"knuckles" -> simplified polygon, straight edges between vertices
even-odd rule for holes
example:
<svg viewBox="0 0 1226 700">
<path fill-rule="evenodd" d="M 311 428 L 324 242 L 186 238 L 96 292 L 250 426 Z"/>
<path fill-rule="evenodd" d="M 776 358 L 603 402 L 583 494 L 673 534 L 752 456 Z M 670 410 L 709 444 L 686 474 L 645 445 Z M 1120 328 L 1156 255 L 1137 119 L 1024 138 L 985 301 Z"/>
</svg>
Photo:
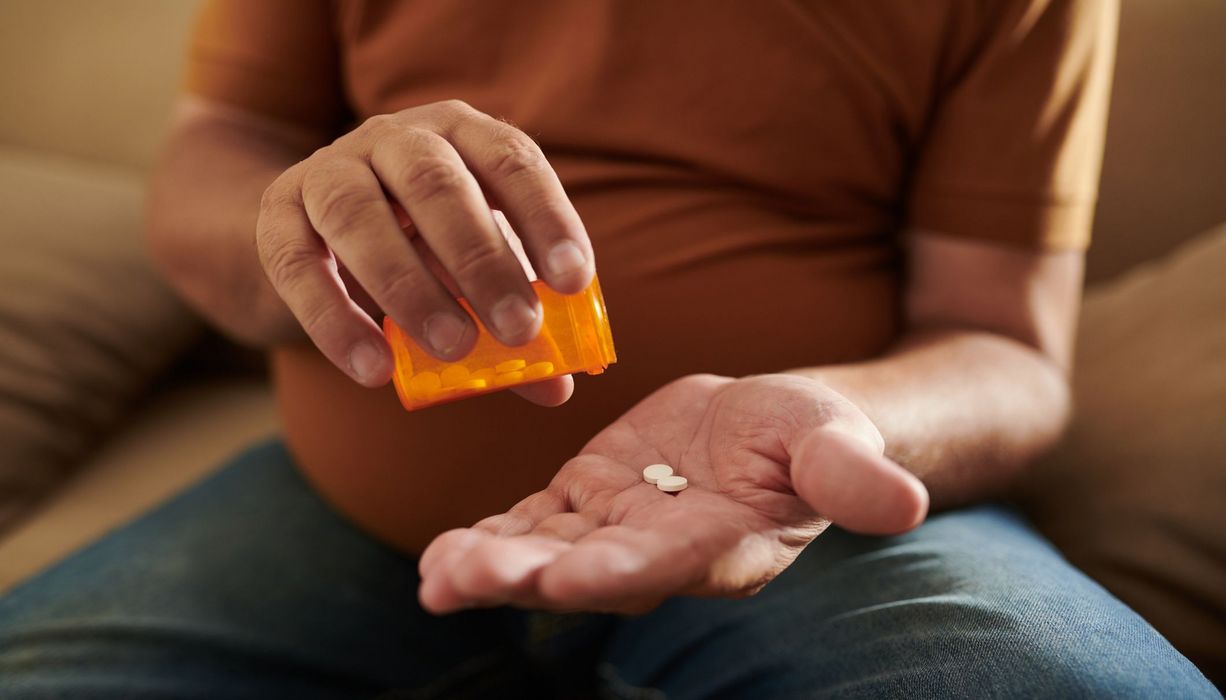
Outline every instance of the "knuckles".
<svg viewBox="0 0 1226 700">
<path fill-rule="evenodd" d="M 283 288 L 318 262 L 324 241 L 298 241 L 292 234 L 304 213 L 330 242 L 371 224 L 387 210 L 384 195 L 378 188 L 364 187 L 359 179 L 352 177 L 354 158 L 366 167 L 377 147 L 389 146 L 400 155 L 385 163 L 389 189 L 415 200 L 455 195 L 466 188 L 479 186 L 449 143 L 448 134 L 461 126 L 472 125 L 485 139 L 481 157 L 491 177 L 512 178 L 549 169 L 544 154 L 532 139 L 512 125 L 494 119 L 459 99 L 450 99 L 393 113 L 370 116 L 361 126 L 286 170 L 262 193 L 255 236 L 258 258 L 274 285 Z M 506 251 L 493 243 L 469 246 L 456 264 L 455 275 L 474 278 L 493 269 Z"/>
<path fill-rule="evenodd" d="M 399 116 L 395 114 L 378 114 L 370 117 L 362 123 L 362 131 L 371 134 L 379 134 L 394 130 L 400 120 Z"/>
<path fill-rule="evenodd" d="M 343 235 L 358 228 L 372 217 L 373 213 L 378 211 L 381 204 L 371 193 L 362 188 L 348 185 L 337 179 L 330 179 L 331 186 L 320 185 L 310 190 L 312 194 L 305 195 L 309 199 L 314 199 L 314 207 L 321 229 L 336 235 Z"/>
<path fill-rule="evenodd" d="M 543 154 L 535 144 L 524 134 L 513 136 L 505 136 L 490 147 L 489 158 L 491 172 L 497 177 L 509 179 L 523 174 L 531 174 L 541 171 L 545 166 L 545 159 Z"/>
<path fill-rule="evenodd" d="M 446 113 L 456 115 L 467 115 L 479 112 L 465 101 L 457 98 L 453 98 L 436 103 L 439 109 Z"/>
<path fill-rule="evenodd" d="M 408 108 L 395 113 L 372 116 L 363 123 L 361 129 L 371 133 L 384 133 L 407 127 L 423 127 L 440 134 L 444 134 L 463 120 L 474 118 L 486 118 L 484 114 L 463 100 L 455 98 Z"/>
<path fill-rule="evenodd" d="M 387 300 L 389 311 L 399 311 L 404 318 L 424 317 L 426 313 L 413 310 L 412 305 L 406 302 L 414 299 L 420 294 L 425 285 L 413 274 L 405 270 L 398 270 L 393 274 L 388 274 L 363 283 L 368 293 L 377 300 Z"/>
<path fill-rule="evenodd" d="M 411 197 L 427 199 L 459 190 L 464 186 L 464 175 L 456 164 L 442 157 L 427 155 L 410 159 L 403 167 L 398 175 L 401 189 Z"/>
<path fill-rule="evenodd" d="M 259 210 L 259 218 L 262 224 L 266 218 L 274 217 L 288 209 L 295 207 L 298 203 L 298 199 L 295 195 L 293 190 L 282 185 L 280 178 L 262 192 Z"/>
<path fill-rule="evenodd" d="M 257 248 L 260 259 L 270 281 L 276 289 L 283 290 L 291 287 L 296 279 L 318 260 L 318 252 L 312 244 L 304 241 L 288 240 L 277 240 L 271 237 L 264 236 L 257 238 Z"/>
<path fill-rule="evenodd" d="M 454 264 L 453 273 L 457 279 L 474 280 L 486 277 L 488 273 L 499 266 L 499 262 L 503 257 L 504 251 L 487 242 L 481 242 L 464 247 Z"/>
</svg>

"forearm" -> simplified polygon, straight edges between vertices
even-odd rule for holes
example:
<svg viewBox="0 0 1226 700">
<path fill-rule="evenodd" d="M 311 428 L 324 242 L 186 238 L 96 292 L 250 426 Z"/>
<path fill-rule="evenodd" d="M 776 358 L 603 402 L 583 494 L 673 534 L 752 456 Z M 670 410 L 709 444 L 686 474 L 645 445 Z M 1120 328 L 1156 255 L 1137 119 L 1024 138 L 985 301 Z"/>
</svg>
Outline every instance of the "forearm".
<svg viewBox="0 0 1226 700">
<path fill-rule="evenodd" d="M 993 333 L 959 330 L 914 332 L 883 358 L 863 363 L 802 369 L 795 372 L 816 377 L 858 405 L 875 423 L 885 439 L 886 455 L 919 476 L 929 489 L 934 508 L 948 507 L 990 495 L 1006 484 L 1024 465 L 1052 444 L 1062 432 L 1069 411 L 1069 391 L 1065 373 L 1043 353 L 1018 341 Z"/>
<path fill-rule="evenodd" d="M 148 213 L 149 243 L 155 262 L 178 292 L 219 329 L 243 341 L 262 346 L 302 335 L 301 330 L 265 278 L 253 245 L 262 194 L 273 180 L 308 151 L 308 134 L 289 134 L 259 123 L 243 123 L 240 118 L 190 103 L 184 105 L 153 176 Z"/>
</svg>

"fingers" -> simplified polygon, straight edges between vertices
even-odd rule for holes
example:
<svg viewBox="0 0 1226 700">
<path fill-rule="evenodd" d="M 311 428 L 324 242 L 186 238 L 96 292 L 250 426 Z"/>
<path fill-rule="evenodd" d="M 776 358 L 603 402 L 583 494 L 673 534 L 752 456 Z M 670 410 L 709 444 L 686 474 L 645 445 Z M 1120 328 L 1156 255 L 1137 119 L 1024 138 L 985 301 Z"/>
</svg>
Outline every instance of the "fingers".
<svg viewBox="0 0 1226 700">
<path fill-rule="evenodd" d="M 505 239 L 476 180 L 452 145 L 442 137 L 425 129 L 390 121 L 379 133 L 370 153 L 370 166 L 383 184 L 408 214 L 419 234 L 435 255 L 488 328 L 503 344 L 520 345 L 532 339 L 539 330 L 541 315 L 539 303 L 518 260 Z"/>
<path fill-rule="evenodd" d="M 534 535 L 552 538 L 559 541 L 574 542 L 590 534 L 600 526 L 599 522 L 590 516 L 575 512 L 565 512 L 552 515 L 540 521 L 531 531 Z"/>
<path fill-rule="evenodd" d="M 364 293 L 425 349 L 443 361 L 460 359 L 476 339 L 476 324 L 454 300 L 458 291 L 501 343 L 521 346 L 539 333 L 541 306 L 529 282 L 524 253 L 553 288 L 566 293 L 581 291 L 591 280 L 595 268 L 589 239 L 558 178 L 534 142 L 518 130 L 454 100 L 374 118 L 283 174 L 265 193 L 256 239 L 258 255 L 273 286 L 326 357 L 367 387 L 385 384 L 393 369 L 390 354 L 375 324 L 348 297 Z M 564 403 L 574 385 L 563 379 L 520 391 L 529 399 L 545 405 Z M 500 203 L 512 223 L 524 232 L 524 251 L 511 245 L 492 212 L 491 199 Z M 338 262 L 356 283 L 351 291 L 337 275 Z M 401 230 L 411 222 L 419 236 L 415 244 Z"/>
<path fill-rule="evenodd" d="M 548 517 L 565 512 L 566 505 L 563 495 L 550 488 L 532 494 L 520 501 L 505 513 L 488 517 L 477 523 L 474 528 L 499 536 L 508 536 L 528 533 Z"/>
<path fill-rule="evenodd" d="M 666 597 L 687 591 L 699 585 L 706 574 L 710 559 L 707 553 L 685 529 L 670 528 L 666 531 L 659 527 L 644 529 L 622 526 L 608 526 L 596 530 L 562 553 L 539 573 L 536 588 L 541 599 L 561 608 L 616 612 L 628 612 L 648 609 Z"/>
<path fill-rule="evenodd" d="M 453 120 L 447 133 L 449 138 L 488 194 L 495 199 L 525 243 L 526 250 L 536 270 L 551 287 L 562 293 L 578 293 L 591 282 L 595 269 L 590 240 L 577 212 L 567 197 L 558 177 L 535 142 L 520 130 L 506 123 L 473 110 Z"/>
<path fill-rule="evenodd" d="M 376 177 L 365 163 L 355 158 L 337 157 L 308 171 L 304 177 L 302 192 L 305 211 L 313 228 L 374 301 L 417 341 L 442 359 L 458 359 L 469 351 L 476 338 L 476 327 L 466 313 L 425 265 L 400 227 Z"/>
<path fill-rule="evenodd" d="M 631 530 L 605 527 L 575 545 L 567 537 L 534 533 L 499 538 L 486 533 L 457 544 L 454 537 L 446 552 L 433 554 L 428 562 L 423 556 L 423 582 L 418 596 L 426 610 L 441 614 L 470 607 L 512 604 L 523 607 L 568 610 L 632 611 L 650 607 L 650 601 L 660 601 L 685 581 L 690 570 L 663 564 L 663 560 L 643 550 L 644 538 L 623 542 L 615 540 L 617 534 L 605 530 Z M 594 530 L 575 518 L 565 523 L 555 523 L 551 526 L 564 528 L 568 537 L 579 537 Z"/>
<path fill-rule="evenodd" d="M 424 577 L 434 570 L 437 565 L 450 559 L 457 554 L 462 554 L 490 535 L 486 532 L 470 528 L 457 528 L 443 533 L 436 537 L 421 555 L 418 564 L 419 573 Z"/>
<path fill-rule="evenodd" d="M 543 533 L 529 535 L 538 525 L 562 514 L 563 498 L 547 489 L 527 497 L 506 513 L 489 517 L 470 528 L 447 531 L 434 540 L 419 559 L 419 571 L 424 579 L 418 595 L 424 607 L 436 613 L 443 613 L 474 605 L 492 605 L 513 600 L 523 602 L 531 599 L 531 580 L 537 570 L 552 561 L 566 544 L 562 539 Z"/>
<path fill-rule="evenodd" d="M 256 235 L 257 254 L 271 284 L 320 351 L 335 365 L 360 384 L 370 387 L 381 386 L 390 379 L 393 365 L 390 351 L 377 325 L 349 296 L 339 276 L 336 262 L 332 254 L 315 233 L 299 199 L 291 189 L 270 188 L 263 197 Z"/>
<path fill-rule="evenodd" d="M 874 452 L 860 440 L 840 430 L 819 428 L 804 436 L 793 451 L 790 470 L 793 488 L 815 511 L 847 530 L 867 534 L 894 534 L 910 530 L 923 521 L 928 509 L 928 493 L 919 479 L 894 462 Z"/>
<path fill-rule="evenodd" d="M 555 407 L 563 404 L 574 394 L 574 378 L 566 375 L 515 387 L 510 390 L 531 402 L 544 407 Z M 432 272 L 436 275 L 453 294 L 460 293 L 445 269 L 419 236 L 411 236 L 414 249 Z M 534 272 L 525 256 L 520 239 L 510 227 L 502 212 L 495 210 L 493 214 L 498 225 L 524 271 L 525 275 L 535 278 Z M 393 209 L 399 209 L 399 205 L 395 205 Z"/>
<path fill-rule="evenodd" d="M 574 391 L 574 382 L 570 374 L 543 381 L 519 386 L 512 389 L 512 391 L 529 401 L 538 405 L 548 407 L 558 406 L 566 402 L 572 395 Z"/>
<path fill-rule="evenodd" d="M 509 529 L 499 518 L 483 520 L 486 530 L 454 531 L 439 537 L 440 548 L 432 544 L 422 559 L 423 583 L 419 595 L 425 608 L 440 614 L 468 607 L 513 604 L 524 607 L 564 610 L 579 609 L 628 613 L 645 611 L 669 596 L 697 589 L 707 573 L 716 548 L 728 549 L 734 538 L 712 535 L 709 527 L 699 534 L 687 531 L 682 522 L 663 522 L 646 529 L 615 525 L 602 525 L 587 514 L 568 512 L 548 516 L 526 531 L 527 518 L 516 518 Z M 492 534 L 495 528 L 505 534 Z"/>
<path fill-rule="evenodd" d="M 532 535 L 502 538 L 489 536 L 461 554 L 439 562 L 438 570 L 424 579 L 418 596 L 424 608 L 436 613 L 446 613 L 467 607 L 499 605 L 512 602 L 524 606 L 541 604 L 535 592 L 537 574 L 555 560 L 570 544 L 554 538 Z"/>
</svg>

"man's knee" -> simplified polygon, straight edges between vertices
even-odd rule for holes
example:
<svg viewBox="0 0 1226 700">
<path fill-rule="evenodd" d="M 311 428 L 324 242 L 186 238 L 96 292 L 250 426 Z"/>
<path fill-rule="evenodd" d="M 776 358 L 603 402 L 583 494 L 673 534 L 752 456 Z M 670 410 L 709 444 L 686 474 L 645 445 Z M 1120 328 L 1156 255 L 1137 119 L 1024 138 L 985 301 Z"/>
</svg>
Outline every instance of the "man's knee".
<svg viewBox="0 0 1226 700">
<path fill-rule="evenodd" d="M 1197 670 L 1136 614 L 1065 562 L 1053 549 L 1008 512 L 990 508 L 941 516 L 911 535 L 895 538 L 857 538 L 840 532 L 816 545 L 758 596 L 742 601 L 675 600 L 646 618 L 630 622 L 615 636 L 608 659 L 629 685 L 656 678 L 660 688 L 680 691 L 693 682 L 722 687 L 754 687 L 760 697 L 822 696 L 905 697 L 918 694 L 987 697 L 1050 696 L 1135 697 L 1143 696 L 1218 697 Z"/>
<path fill-rule="evenodd" d="M 962 690 L 972 694 L 1003 697 L 1053 697 L 1150 698 L 1154 697 L 1209 698 L 1220 697 L 1200 672 L 1152 628 L 1128 609 L 1114 611 L 1098 610 L 1101 616 L 1086 615 L 1095 608 L 1093 603 L 1080 611 L 1056 604 L 1039 614 L 1022 616 L 1014 612 L 994 628 L 962 631 L 958 666 L 973 670 L 974 683 L 964 683 Z M 983 684 L 983 692 L 976 692 L 975 684 Z"/>
</svg>

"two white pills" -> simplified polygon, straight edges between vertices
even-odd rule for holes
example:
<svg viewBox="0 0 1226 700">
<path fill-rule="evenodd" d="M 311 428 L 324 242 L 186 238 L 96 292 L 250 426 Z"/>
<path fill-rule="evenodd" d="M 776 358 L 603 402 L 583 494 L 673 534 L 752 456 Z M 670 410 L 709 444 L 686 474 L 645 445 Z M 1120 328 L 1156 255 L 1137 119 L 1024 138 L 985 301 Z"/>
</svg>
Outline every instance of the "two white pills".
<svg viewBox="0 0 1226 700">
<path fill-rule="evenodd" d="M 653 464 L 643 469 L 643 478 L 647 483 L 656 485 L 659 490 L 672 493 L 684 490 L 688 485 L 688 481 L 685 477 L 674 475 L 672 467 L 665 464 Z"/>
</svg>

